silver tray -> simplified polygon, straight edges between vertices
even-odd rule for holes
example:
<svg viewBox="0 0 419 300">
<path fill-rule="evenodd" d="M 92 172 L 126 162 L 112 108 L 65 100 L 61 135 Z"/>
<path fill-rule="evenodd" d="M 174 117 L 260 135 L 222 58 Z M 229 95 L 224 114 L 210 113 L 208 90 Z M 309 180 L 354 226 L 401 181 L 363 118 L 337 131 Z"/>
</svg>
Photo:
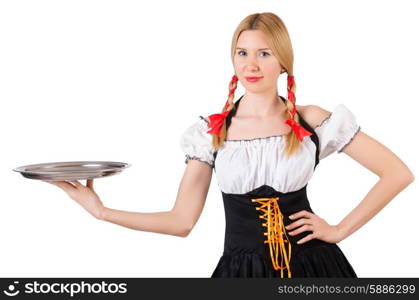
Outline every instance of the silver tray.
<svg viewBox="0 0 419 300">
<path fill-rule="evenodd" d="M 68 162 L 56 162 L 36 164 L 21 166 L 13 169 L 13 171 L 20 172 L 22 176 L 32 179 L 60 181 L 63 180 L 65 181 L 89 179 L 104 177 L 114 175 L 119 173 L 126 168 L 131 166 L 130 164 L 121 162 L 105 161 L 70 161 Z"/>
</svg>

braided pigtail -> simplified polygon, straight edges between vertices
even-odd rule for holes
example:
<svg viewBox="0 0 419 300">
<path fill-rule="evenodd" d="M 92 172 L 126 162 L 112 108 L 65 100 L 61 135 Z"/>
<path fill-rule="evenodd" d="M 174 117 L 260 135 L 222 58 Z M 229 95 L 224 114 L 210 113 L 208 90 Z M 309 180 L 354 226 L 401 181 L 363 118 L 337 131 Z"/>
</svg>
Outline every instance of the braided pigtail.
<svg viewBox="0 0 419 300">
<path fill-rule="evenodd" d="M 219 114 L 213 114 L 209 116 L 209 126 L 211 129 L 207 132 L 213 135 L 212 144 L 216 150 L 222 146 L 226 137 L 227 132 L 226 127 L 226 119 L 228 115 L 234 107 L 234 93 L 237 87 L 238 78 L 235 74 L 231 80 L 229 84 L 229 93 L 228 98 L 225 104 L 221 113 Z"/>
<path fill-rule="evenodd" d="M 313 134 L 308 131 L 303 127 L 299 124 L 299 115 L 295 112 L 297 112 L 295 103 L 296 101 L 295 93 L 296 89 L 296 86 L 293 75 L 288 75 L 287 84 L 287 88 L 288 96 L 285 103 L 287 108 L 288 119 L 284 122 L 292 128 L 291 132 L 286 136 L 287 140 L 287 146 L 285 152 L 285 156 L 290 156 L 299 149 L 299 143 L 303 140 L 305 136 L 309 136 Z"/>
</svg>

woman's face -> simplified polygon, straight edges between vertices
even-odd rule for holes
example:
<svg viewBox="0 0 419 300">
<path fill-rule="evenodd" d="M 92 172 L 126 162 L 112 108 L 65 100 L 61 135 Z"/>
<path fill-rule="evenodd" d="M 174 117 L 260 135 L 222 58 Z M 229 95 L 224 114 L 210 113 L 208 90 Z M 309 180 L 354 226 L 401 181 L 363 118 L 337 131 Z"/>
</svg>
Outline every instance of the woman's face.
<svg viewBox="0 0 419 300">
<path fill-rule="evenodd" d="M 234 55 L 233 63 L 234 65 L 235 73 L 246 90 L 253 92 L 262 92 L 274 88 L 276 91 L 278 77 L 281 73 L 282 69 L 278 61 L 269 47 L 263 32 L 259 30 L 245 30 L 239 36 Z M 255 82 L 249 82 L 245 77 L 251 76 L 257 77 L 261 76 L 262 78 Z"/>
</svg>

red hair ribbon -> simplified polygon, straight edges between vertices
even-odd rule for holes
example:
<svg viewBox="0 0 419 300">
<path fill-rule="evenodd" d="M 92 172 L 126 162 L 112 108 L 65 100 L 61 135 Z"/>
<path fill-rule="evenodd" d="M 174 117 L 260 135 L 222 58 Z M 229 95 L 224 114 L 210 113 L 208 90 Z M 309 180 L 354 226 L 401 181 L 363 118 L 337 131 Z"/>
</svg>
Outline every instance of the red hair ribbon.
<svg viewBox="0 0 419 300">
<path fill-rule="evenodd" d="M 295 99 L 295 95 L 291 88 L 294 84 L 294 76 L 288 76 L 287 83 L 288 99 L 294 104 L 291 112 L 291 116 L 284 122 L 290 126 L 300 141 L 303 141 L 304 137 L 306 136 L 310 136 L 313 134 L 312 133 L 308 131 L 303 127 L 296 122 L 293 118 L 296 113 Z"/>
<path fill-rule="evenodd" d="M 294 76 L 288 76 L 287 81 L 287 85 L 288 99 L 294 103 L 295 103 L 295 95 L 293 91 L 291 89 L 294 84 Z"/>
<path fill-rule="evenodd" d="M 215 134 L 220 137 L 221 137 L 221 129 L 226 117 L 227 117 L 230 112 L 227 109 L 229 105 L 229 104 L 228 100 L 227 100 L 224 107 L 225 111 L 222 113 L 213 114 L 208 117 L 210 121 L 209 127 L 211 127 L 211 128 L 207 133 Z M 235 74 L 232 78 L 231 83 L 234 83 L 238 81 L 238 78 Z M 235 87 L 231 89 L 228 96 L 230 97 L 232 93 L 233 94 L 237 87 L 237 84 Z"/>
<path fill-rule="evenodd" d="M 303 127 L 298 124 L 294 119 L 288 119 L 284 122 L 287 124 L 291 127 L 294 132 L 299 140 L 302 141 L 303 141 L 304 137 L 312 135 L 312 133 L 308 131 Z"/>
</svg>

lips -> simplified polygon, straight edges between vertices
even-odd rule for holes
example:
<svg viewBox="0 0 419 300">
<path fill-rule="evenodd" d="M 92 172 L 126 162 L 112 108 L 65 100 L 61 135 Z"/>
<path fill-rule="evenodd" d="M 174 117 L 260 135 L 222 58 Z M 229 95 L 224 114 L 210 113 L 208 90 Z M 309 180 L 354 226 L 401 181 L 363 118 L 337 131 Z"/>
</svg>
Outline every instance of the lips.
<svg viewBox="0 0 419 300">
<path fill-rule="evenodd" d="M 248 79 L 253 80 L 262 78 L 262 76 L 248 76 L 244 78 Z"/>
<path fill-rule="evenodd" d="M 260 76 L 257 76 L 259 77 L 253 76 L 248 76 L 244 78 L 249 82 L 255 82 L 261 79 L 262 78 L 264 77 Z"/>
</svg>

